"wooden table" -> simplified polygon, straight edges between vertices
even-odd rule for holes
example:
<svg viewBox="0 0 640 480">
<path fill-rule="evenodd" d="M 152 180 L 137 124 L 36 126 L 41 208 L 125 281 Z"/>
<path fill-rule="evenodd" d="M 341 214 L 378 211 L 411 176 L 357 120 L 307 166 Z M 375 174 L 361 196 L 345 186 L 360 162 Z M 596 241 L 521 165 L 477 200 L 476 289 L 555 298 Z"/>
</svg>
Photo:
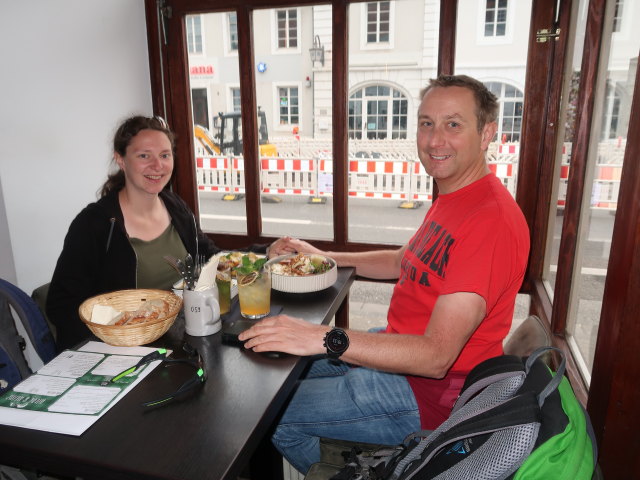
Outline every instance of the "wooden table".
<svg viewBox="0 0 640 480">
<path fill-rule="evenodd" d="M 170 331 L 159 340 L 157 345 L 175 349 L 174 357 L 179 355 L 185 338 L 200 351 L 204 361 L 208 378 L 202 389 L 181 401 L 147 412 L 139 404 L 172 391 L 193 373 L 193 368 L 180 364 L 155 370 L 82 435 L 77 437 L 0 425 L 0 463 L 34 469 L 54 475 L 110 480 L 123 479 L 235 479 L 248 465 L 256 449 L 269 432 L 308 363 L 308 359 L 294 356 L 274 358 L 235 347 L 222 345 L 220 333 L 205 337 L 191 337 L 184 334 L 184 322 L 179 318 Z M 343 322 L 348 313 L 348 291 L 354 279 L 354 269 L 341 268 L 334 286 L 324 291 L 311 294 L 287 294 L 273 291 L 271 305 L 281 305 L 284 313 L 300 317 L 317 324 L 328 324 L 334 315 Z M 252 471 L 252 478 L 271 478 L 275 471 L 272 466 Z"/>
</svg>

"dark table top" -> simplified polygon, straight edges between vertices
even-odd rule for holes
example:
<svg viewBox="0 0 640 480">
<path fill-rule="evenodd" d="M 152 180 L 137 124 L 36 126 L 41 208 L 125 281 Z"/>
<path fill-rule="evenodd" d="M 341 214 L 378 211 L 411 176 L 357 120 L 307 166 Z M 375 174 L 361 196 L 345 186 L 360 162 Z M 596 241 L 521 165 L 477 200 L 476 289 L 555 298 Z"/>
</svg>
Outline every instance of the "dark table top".
<svg viewBox="0 0 640 480">
<path fill-rule="evenodd" d="M 276 358 L 221 344 L 221 333 L 205 337 L 192 337 L 184 334 L 184 322 L 181 316 L 156 345 L 174 349 L 174 356 L 179 356 L 184 340 L 188 340 L 202 354 L 208 378 L 202 389 L 180 401 L 146 412 L 139 403 L 157 398 L 174 390 L 193 374 L 193 368 L 180 364 L 167 368 L 157 368 L 84 433 L 78 437 L 0 425 L 0 463 L 37 469 L 51 474 L 77 476 L 87 479 L 225 479 L 237 477 L 281 411 L 308 363 L 308 359 L 292 356 Z M 290 294 L 273 291 L 271 304 L 283 306 L 282 313 L 300 317 L 317 324 L 328 324 L 346 298 L 355 274 L 352 268 L 340 268 L 335 286 L 321 292 L 301 294 Z"/>
</svg>

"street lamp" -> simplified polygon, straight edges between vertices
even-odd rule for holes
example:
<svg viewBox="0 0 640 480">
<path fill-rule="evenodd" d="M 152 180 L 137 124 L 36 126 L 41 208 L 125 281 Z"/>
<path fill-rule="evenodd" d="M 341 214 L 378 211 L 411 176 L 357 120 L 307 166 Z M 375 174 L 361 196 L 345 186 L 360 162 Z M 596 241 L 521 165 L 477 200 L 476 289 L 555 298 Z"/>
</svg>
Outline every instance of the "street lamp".
<svg viewBox="0 0 640 480">
<path fill-rule="evenodd" d="M 318 35 L 314 37 L 313 47 L 309 48 L 311 60 L 314 65 L 316 61 L 321 63 L 322 66 L 324 66 L 324 47 L 321 43 Z"/>
</svg>

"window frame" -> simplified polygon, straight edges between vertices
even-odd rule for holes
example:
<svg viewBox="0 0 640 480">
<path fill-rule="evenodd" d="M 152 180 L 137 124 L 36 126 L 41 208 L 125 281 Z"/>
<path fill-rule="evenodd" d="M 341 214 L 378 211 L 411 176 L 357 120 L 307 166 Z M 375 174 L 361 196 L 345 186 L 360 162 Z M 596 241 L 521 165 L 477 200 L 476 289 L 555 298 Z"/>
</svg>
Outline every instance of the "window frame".
<svg viewBox="0 0 640 480">
<path fill-rule="evenodd" d="M 524 90 L 519 86 L 499 80 L 483 80 L 484 85 L 491 84 L 500 84 L 500 94 L 497 95 L 499 103 L 498 128 L 496 134 L 496 141 L 500 142 L 504 132 L 503 127 L 505 116 L 505 103 L 520 103 L 524 105 Z M 510 138 L 505 141 L 508 143 L 515 142 L 519 142 L 522 134 L 522 122 L 523 114 L 518 115 L 510 115 L 509 118 L 520 120 L 520 127 L 518 131 L 517 139 Z M 506 86 L 516 89 L 521 95 L 517 97 L 507 97 L 504 95 Z M 513 128 L 508 134 L 512 135 L 516 132 Z"/>
<path fill-rule="evenodd" d="M 505 29 L 505 35 L 499 36 L 494 35 L 490 36 L 485 36 L 485 18 L 487 10 L 487 4 L 488 0 L 484 0 L 480 5 L 482 6 L 477 16 L 476 35 L 476 42 L 480 45 L 507 45 L 513 42 L 513 31 L 515 19 L 517 18 L 517 1 L 511 0 L 507 0 L 507 15 Z"/>
<path fill-rule="evenodd" d="M 605 108 L 603 112 L 603 124 L 606 128 L 601 133 L 606 135 L 601 138 L 601 141 L 614 139 L 616 138 L 616 134 L 619 128 L 619 123 L 621 100 L 617 85 L 607 81 L 605 96 L 606 96 Z M 615 121 L 615 129 L 612 128 Z"/>
<path fill-rule="evenodd" d="M 640 373 L 635 339 L 640 337 L 640 323 L 636 319 L 640 308 L 640 241 L 627 224 L 640 224 L 640 163 L 633 161 L 640 156 L 640 139 L 628 139 L 623 173 L 618 204 L 625 218 L 615 223 L 598 336 L 590 395 L 584 387 L 564 337 L 567 303 L 570 295 L 571 281 L 569 274 L 558 275 L 554 302 L 550 301 L 541 281 L 553 170 L 554 129 L 549 127 L 557 118 L 562 75 L 547 75 L 550 66 L 563 65 L 567 42 L 565 34 L 555 42 L 536 43 L 532 34 L 530 38 L 517 193 L 517 199 L 530 226 L 532 237 L 530 261 L 522 291 L 531 295 L 531 313 L 539 315 L 551 327 L 553 344 L 567 353 L 568 376 L 578 396 L 587 406 L 593 424 L 600 453 L 599 463 L 605 476 L 610 472 L 624 479 L 640 473 L 640 468 L 629 460 L 625 447 L 635 442 L 635 430 L 627 427 L 639 420 L 640 391 L 625 389 L 625 385 L 634 385 Z M 174 1 L 171 18 L 161 18 L 156 0 L 145 0 L 154 113 L 166 116 L 176 132 L 189 132 L 190 107 L 186 98 L 189 90 L 184 74 L 186 51 L 180 44 L 184 34 L 183 14 L 214 10 L 206 0 Z M 590 0 L 585 41 L 589 48 L 584 56 L 579 101 L 579 123 L 577 127 L 572 174 L 567 195 L 566 223 L 571 228 L 563 228 L 563 255 L 559 262 L 565 271 L 572 271 L 571 230 L 576 227 L 572 209 L 579 213 L 579 200 L 584 185 L 580 163 L 590 135 L 588 123 L 593 111 L 591 100 L 598 69 L 605 9 L 613 6 L 605 0 Z M 346 159 L 348 154 L 346 134 L 348 54 L 347 10 L 351 2 L 334 0 L 332 4 L 333 26 L 332 77 L 334 84 L 333 153 L 335 159 Z M 243 122 L 246 173 L 245 181 L 248 218 L 247 235 L 211 235 L 222 249 L 237 246 L 242 239 L 246 244 L 274 239 L 261 236 L 261 221 L 257 153 L 257 122 L 255 116 L 244 115 Z M 256 110 L 254 60 L 252 48 L 251 16 L 253 5 L 235 0 L 219 0 L 214 9 L 237 9 L 239 31 L 239 57 L 244 109 Z M 347 238 L 346 162 L 336 161 L 334 171 L 334 241 L 314 242 L 319 248 L 358 251 L 390 246 L 350 243 Z M 456 12 L 457 2 L 440 0 L 440 25 L 438 51 L 438 72 L 454 74 Z M 193 166 L 190 160 L 194 140 L 185 135 L 184 142 L 179 142 L 172 186 L 197 214 Z M 570 15 L 562 2 L 540 0 L 532 3 L 531 32 L 554 25 L 568 33 Z M 640 130 L 640 88 L 635 88 L 628 129 L 632 131 Z M 292 0 L 260 0 L 260 8 L 294 4 Z M 294 5 L 313 5 L 318 2 L 298 0 Z M 553 15 L 557 4 L 561 9 L 557 18 Z M 634 84 L 640 85 L 639 69 Z M 533 103 L 526 99 L 544 99 Z M 167 42 L 162 41 L 166 31 Z"/>
<path fill-rule="evenodd" d="M 274 9 L 271 13 L 272 26 L 272 31 L 274 34 L 272 37 L 272 53 L 275 55 L 290 54 L 294 53 L 298 54 L 302 51 L 301 24 L 301 12 L 299 8 L 293 7 L 280 7 Z M 296 11 L 296 41 L 297 45 L 294 47 L 289 46 L 289 40 L 287 40 L 287 46 L 281 48 L 279 45 L 278 14 L 279 11 Z M 289 30 L 289 24 L 290 20 L 287 14 L 287 30 Z"/>
<path fill-rule="evenodd" d="M 234 33 L 231 22 L 231 14 L 236 15 L 235 29 L 236 43 L 238 42 L 237 13 L 235 12 L 227 12 L 224 19 L 223 24 L 224 37 L 225 45 L 225 54 L 228 56 L 238 56 L 238 48 L 233 48 L 232 34 Z"/>
<path fill-rule="evenodd" d="M 196 14 L 192 14 L 192 19 L 199 19 L 200 29 L 200 51 L 190 51 L 187 45 L 187 50 L 189 55 L 196 56 L 204 56 L 205 52 L 205 44 L 204 31 L 202 19 L 202 15 Z M 197 36 L 193 33 L 193 29 L 191 29 L 194 45 L 196 44 L 196 40 Z M 187 34 L 189 31 L 189 26 L 186 26 Z"/>
<path fill-rule="evenodd" d="M 619 33 L 623 31 L 623 26 L 624 18 L 623 14 L 625 9 L 624 0 L 615 0 L 614 16 L 613 21 L 613 34 Z"/>
<path fill-rule="evenodd" d="M 395 0 L 382 0 L 389 3 L 389 40 L 385 42 L 378 41 L 374 42 L 368 42 L 368 13 L 367 9 L 369 4 L 379 4 L 383 2 L 381 1 L 365 2 L 361 4 L 360 11 L 361 20 L 360 31 L 360 50 L 386 50 L 393 49 L 395 45 L 395 27 Z"/>
<path fill-rule="evenodd" d="M 303 99 L 301 94 L 302 90 L 302 82 L 285 82 L 283 83 L 274 83 L 273 87 L 274 91 L 273 95 L 274 103 L 273 110 L 274 114 L 273 129 L 275 132 L 279 132 L 283 134 L 291 134 L 292 128 L 297 127 L 302 128 L 302 103 Z M 279 91 L 283 88 L 287 89 L 288 97 L 286 97 L 290 100 L 291 89 L 293 88 L 297 89 L 297 94 L 298 103 L 297 105 L 298 111 L 297 115 L 298 119 L 297 123 L 288 122 L 283 124 L 281 123 L 280 104 L 280 98 Z M 287 116 L 289 120 L 291 116 L 290 106 L 289 104 Z"/>
<path fill-rule="evenodd" d="M 230 84 L 228 86 L 228 107 L 227 111 L 232 112 L 241 112 L 242 97 L 241 92 L 240 85 Z M 238 93 L 238 104 L 236 105 L 235 96 L 236 90 Z M 236 109 L 237 105 L 238 108 Z"/>
<path fill-rule="evenodd" d="M 362 84 L 358 85 L 349 92 L 349 97 L 348 102 L 356 101 L 360 102 L 360 117 L 363 127 L 358 133 L 362 134 L 361 139 L 367 139 L 366 135 L 369 130 L 365 128 L 367 115 L 365 102 L 369 99 L 377 98 L 382 99 L 386 99 L 388 104 L 388 109 L 386 117 L 387 121 L 386 134 L 385 138 L 392 139 L 394 132 L 393 126 L 394 114 L 394 103 L 397 101 L 405 102 L 408 108 L 411 102 L 406 92 L 398 85 L 382 82 L 371 82 L 373 83 Z M 373 97 L 365 95 L 366 89 L 373 86 L 378 87 L 385 87 L 389 89 L 390 93 L 384 97 L 379 96 Z M 404 137 L 398 137 L 406 139 L 409 129 L 412 124 L 408 110 L 404 116 L 407 126 L 404 132 Z M 349 128 L 349 122 L 347 122 L 347 132 L 348 138 L 356 138 L 351 134 L 357 132 Z M 362 92 L 360 97 L 355 100 L 351 97 L 359 92 Z M 402 97 L 400 98 L 393 95 L 397 91 Z M 381 131 L 379 128 L 375 131 Z"/>
</svg>

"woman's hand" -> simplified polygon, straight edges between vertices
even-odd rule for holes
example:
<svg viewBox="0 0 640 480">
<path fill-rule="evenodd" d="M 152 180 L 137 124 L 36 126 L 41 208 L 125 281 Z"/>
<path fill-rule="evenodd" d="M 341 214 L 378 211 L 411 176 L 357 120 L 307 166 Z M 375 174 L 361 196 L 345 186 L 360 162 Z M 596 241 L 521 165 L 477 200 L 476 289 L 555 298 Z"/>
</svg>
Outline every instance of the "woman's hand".
<svg viewBox="0 0 640 480">
<path fill-rule="evenodd" d="M 307 242 L 287 236 L 285 236 L 273 242 L 269 248 L 268 256 L 271 258 L 281 255 L 296 253 L 324 254 L 321 250 L 317 249 Z"/>
<path fill-rule="evenodd" d="M 324 336 L 331 327 L 312 324 L 304 320 L 286 315 L 279 315 L 265 318 L 247 330 L 241 333 L 238 338 L 245 342 L 244 347 L 259 352 L 283 352 L 295 355 L 306 356 L 325 353 L 324 342 Z"/>
</svg>

